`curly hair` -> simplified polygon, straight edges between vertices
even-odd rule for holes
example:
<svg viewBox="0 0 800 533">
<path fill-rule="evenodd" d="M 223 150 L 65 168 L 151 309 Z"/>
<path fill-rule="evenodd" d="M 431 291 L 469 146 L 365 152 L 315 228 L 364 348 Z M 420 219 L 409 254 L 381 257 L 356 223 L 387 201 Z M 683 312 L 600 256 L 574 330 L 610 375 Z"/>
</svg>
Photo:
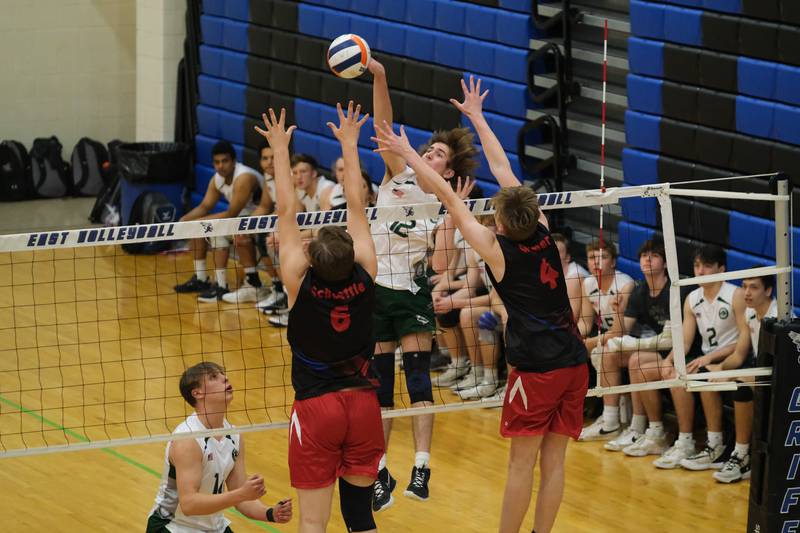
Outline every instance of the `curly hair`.
<svg viewBox="0 0 800 533">
<path fill-rule="evenodd" d="M 454 176 L 466 178 L 472 176 L 473 171 L 479 166 L 477 158 L 479 154 L 479 150 L 474 146 L 474 134 L 467 128 L 455 128 L 450 130 L 445 130 L 435 131 L 427 144 L 422 147 L 421 153 L 425 152 L 435 143 L 439 142 L 448 146 L 451 152 L 448 163 L 448 167 L 453 170 Z"/>
</svg>

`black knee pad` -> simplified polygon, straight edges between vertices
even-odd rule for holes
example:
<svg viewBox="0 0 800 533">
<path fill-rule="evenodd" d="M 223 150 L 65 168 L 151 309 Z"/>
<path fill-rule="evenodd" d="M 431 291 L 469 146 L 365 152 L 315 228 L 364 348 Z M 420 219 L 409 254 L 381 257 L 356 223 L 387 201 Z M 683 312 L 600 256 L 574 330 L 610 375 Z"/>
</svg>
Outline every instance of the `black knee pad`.
<svg viewBox="0 0 800 533">
<path fill-rule="evenodd" d="M 751 387 L 747 385 L 739 385 L 733 395 L 734 402 L 753 402 L 753 392 Z"/>
<path fill-rule="evenodd" d="M 343 518 L 347 528 L 348 532 L 359 532 L 372 530 L 377 528 L 372 513 L 372 508 L 373 486 L 361 487 L 348 483 L 344 478 L 339 478 L 340 506 Z"/>
<path fill-rule="evenodd" d="M 430 375 L 430 364 L 431 354 L 428 350 L 418 352 L 403 353 L 403 362 L 409 396 L 411 403 L 424 401 L 433 402 L 432 387 Z"/>
<path fill-rule="evenodd" d="M 373 367 L 379 378 L 379 387 L 377 391 L 378 400 L 381 407 L 393 407 L 395 372 L 395 364 L 394 353 L 387 353 L 385 354 L 376 354 L 373 358 Z"/>
</svg>

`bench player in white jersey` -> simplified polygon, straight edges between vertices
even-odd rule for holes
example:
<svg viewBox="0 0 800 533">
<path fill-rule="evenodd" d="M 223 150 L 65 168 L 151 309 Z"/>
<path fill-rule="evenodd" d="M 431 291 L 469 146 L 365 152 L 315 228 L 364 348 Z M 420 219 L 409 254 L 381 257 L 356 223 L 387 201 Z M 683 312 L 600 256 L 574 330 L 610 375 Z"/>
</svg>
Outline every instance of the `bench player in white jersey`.
<svg viewBox="0 0 800 533">
<path fill-rule="evenodd" d="M 559 233 L 553 233 L 551 235 L 558 248 L 567 285 L 568 295 L 576 321 L 580 315 L 582 300 L 583 280 L 592 275 L 582 266 L 573 260 L 569 251 L 569 240 L 563 235 Z"/>
<path fill-rule="evenodd" d="M 683 340 L 688 374 L 700 372 L 708 365 L 720 362 L 733 353 L 749 350 L 749 331 L 745 319 L 745 304 L 743 291 L 728 282 L 703 283 L 688 295 L 683 304 Z M 679 431 L 678 440 L 653 463 L 656 467 L 666 469 L 682 467 L 694 470 L 721 467 L 720 459 L 724 451 L 722 428 L 722 401 L 718 392 L 704 392 L 700 394 L 708 426 L 707 446 L 702 450 L 696 453 L 693 432 L 695 405 L 693 394 L 679 386 L 670 390 L 678 421 Z M 726 253 L 719 246 L 708 244 L 696 250 L 693 261 L 693 269 L 695 277 L 725 272 Z M 672 351 L 663 362 L 652 362 L 640 368 L 645 381 L 676 378 Z M 642 391 L 641 395 L 649 420 L 658 419 L 661 411 L 661 398 L 658 391 Z M 698 332 L 701 338 L 700 353 L 692 353 L 691 348 Z"/>
<path fill-rule="evenodd" d="M 292 175 L 295 181 L 295 185 L 297 197 L 305 211 L 309 212 L 321 210 L 322 203 L 329 203 L 329 198 L 335 184 L 323 176 L 318 175 L 318 164 L 315 158 L 307 154 L 295 154 L 291 160 Z"/>
<path fill-rule="evenodd" d="M 585 340 L 585 345 L 592 355 L 592 363 L 597 372 L 598 380 L 602 386 L 610 386 L 602 370 L 602 349 L 607 341 L 623 334 L 623 318 L 628 298 L 633 290 L 634 282 L 630 276 L 616 269 L 617 250 L 614 244 L 610 242 L 603 243 L 601 251 L 600 241 L 594 241 L 586 246 L 588 262 L 592 275 L 583 279 L 582 301 L 578 327 Z M 580 441 L 601 440 L 609 440 L 620 434 L 622 428 L 620 416 L 619 395 L 605 395 L 603 399 L 603 414 L 581 432 Z"/>
<path fill-rule="evenodd" d="M 228 381 L 223 368 L 215 363 L 203 362 L 188 368 L 181 376 L 179 388 L 183 398 L 196 410 L 172 432 L 176 434 L 220 428 L 230 428 L 232 433 L 217 437 L 185 438 L 168 442 L 166 447 L 163 475 L 157 496 L 147 524 L 146 533 L 228 533 L 232 531 L 222 511 L 232 506 L 245 516 L 254 520 L 284 523 L 292 518 L 292 500 L 283 500 L 271 508 L 266 506 L 259 501 L 266 491 L 263 478 L 256 474 L 248 476 L 246 471 L 244 442 L 225 418 L 225 412 L 233 397 L 233 388 Z"/>
<path fill-rule="evenodd" d="M 431 406 L 433 399 L 430 372 L 430 359 L 435 321 L 426 271 L 430 234 L 436 222 L 423 219 L 372 225 L 379 262 L 377 289 L 375 366 L 381 378 L 379 397 L 382 408 L 389 409 L 394 405 L 395 350 L 399 342 L 403 352 L 403 364 L 411 407 Z M 423 158 L 432 169 L 448 181 L 458 177 L 467 178 L 477 165 L 473 136 L 466 127 L 435 133 L 424 149 Z M 377 198 L 377 206 L 438 202 L 436 197 L 423 190 L 418 184 L 416 175 L 403 158 L 389 152 L 381 152 L 386 170 Z M 410 482 L 404 494 L 414 499 L 427 500 L 429 496 L 430 455 L 433 426 L 433 413 L 411 417 L 416 454 Z M 373 100 L 374 120 L 376 124 L 393 124 L 393 114 L 385 69 L 374 56 L 367 67 L 373 75 Z M 390 505 L 393 500 L 391 494 L 396 482 L 389 474 L 385 457 L 381 460 L 379 477 L 376 482 L 373 508 L 377 511 Z M 388 448 L 392 419 L 384 419 L 384 429 Z"/>
<path fill-rule="evenodd" d="M 736 351 L 720 363 L 706 365 L 706 369 L 710 372 L 756 366 L 761 323 L 764 318 L 777 318 L 777 301 L 772 298 L 775 282 L 773 275 L 742 279 L 742 286 L 746 307 L 745 315 L 750 334 L 750 351 Z M 719 482 L 730 483 L 750 478 L 750 443 L 752 435 L 753 413 L 753 396 L 752 387 L 740 384 L 733 396 L 735 417 L 735 447 L 729 458 L 713 476 Z M 738 378 L 739 382 L 750 382 L 754 378 Z"/>
<path fill-rule="evenodd" d="M 216 143 L 212 149 L 213 163 L 216 172 L 209 182 L 205 195 L 201 203 L 183 216 L 180 221 L 221 219 L 248 215 L 256 209 L 257 205 L 255 200 L 263 186 L 264 178 L 259 172 L 238 162 L 232 145 L 224 140 Z M 194 261 L 195 274 L 186 282 L 175 286 L 175 291 L 179 293 L 199 292 L 198 301 L 209 303 L 219 301 L 228 291 L 228 285 L 226 268 L 232 236 L 211 237 L 210 241 L 213 251 L 213 259 L 216 281 L 215 285 L 209 282 L 206 270 L 206 256 L 209 242 L 202 237 L 190 240 Z M 221 213 L 208 214 L 223 197 L 228 203 L 228 208 Z"/>
<path fill-rule="evenodd" d="M 245 272 L 245 279 L 241 286 L 236 290 L 223 295 L 222 300 L 229 303 L 257 302 L 268 297 L 269 293 L 263 286 L 257 271 L 257 266 L 256 240 L 260 247 L 264 248 L 266 235 L 239 234 L 235 236 L 234 242 L 239 260 Z M 272 214 L 274 210 L 276 195 L 274 175 L 274 164 L 273 149 L 266 143 L 259 150 L 260 157 L 259 164 L 264 180 L 259 204 L 250 214 L 250 216 L 260 216 Z M 269 255 L 265 253 L 266 268 L 272 279 L 273 289 L 280 284 L 279 276 L 274 266 L 278 261 L 273 262 Z"/>
<path fill-rule="evenodd" d="M 321 209 L 325 210 L 346 209 L 346 201 L 343 178 L 344 166 L 343 158 L 339 157 L 333 164 L 332 169 L 334 171 L 335 183 L 329 195 L 321 199 Z M 372 206 L 374 202 L 374 198 L 377 194 L 377 186 L 371 180 L 368 174 L 362 169 L 361 171 L 364 182 L 362 191 L 365 196 L 365 205 Z"/>
</svg>

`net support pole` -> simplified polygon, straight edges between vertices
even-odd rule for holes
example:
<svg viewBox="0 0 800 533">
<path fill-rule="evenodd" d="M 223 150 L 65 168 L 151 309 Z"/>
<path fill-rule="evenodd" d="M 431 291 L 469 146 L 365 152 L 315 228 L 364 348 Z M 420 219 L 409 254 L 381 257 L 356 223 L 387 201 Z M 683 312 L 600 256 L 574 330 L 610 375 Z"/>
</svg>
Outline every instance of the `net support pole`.
<svg viewBox="0 0 800 533">
<path fill-rule="evenodd" d="M 655 193 L 659 204 L 662 220 L 662 228 L 666 257 L 667 269 L 670 280 L 670 326 L 672 331 L 673 345 L 673 357 L 678 379 L 685 380 L 687 375 L 683 340 L 681 310 L 680 286 L 675 283 L 680 277 L 677 255 L 677 250 L 671 199 L 669 195 L 669 184 L 666 184 Z"/>
<path fill-rule="evenodd" d="M 789 224 L 790 206 L 789 201 L 775 200 L 775 233 L 776 255 L 776 267 L 790 267 L 790 245 Z M 790 283 L 791 277 L 790 272 L 779 272 L 776 281 L 778 313 L 778 320 L 791 320 L 790 289 Z M 789 179 L 784 173 L 776 178 L 777 192 L 778 196 L 789 196 Z"/>
</svg>

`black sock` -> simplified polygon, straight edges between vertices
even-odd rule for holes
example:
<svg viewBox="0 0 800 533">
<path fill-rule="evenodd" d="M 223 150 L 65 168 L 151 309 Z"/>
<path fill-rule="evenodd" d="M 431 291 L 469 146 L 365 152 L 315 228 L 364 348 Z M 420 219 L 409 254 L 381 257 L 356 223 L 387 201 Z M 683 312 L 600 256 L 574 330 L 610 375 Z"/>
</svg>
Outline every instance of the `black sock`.
<svg viewBox="0 0 800 533">
<path fill-rule="evenodd" d="M 276 278 L 274 278 L 272 282 L 273 290 L 276 292 L 282 292 L 283 290 L 282 281 Z"/>
<path fill-rule="evenodd" d="M 251 272 L 246 274 L 246 278 L 249 284 L 254 287 L 259 288 L 262 286 L 260 278 L 257 272 Z"/>
</svg>

